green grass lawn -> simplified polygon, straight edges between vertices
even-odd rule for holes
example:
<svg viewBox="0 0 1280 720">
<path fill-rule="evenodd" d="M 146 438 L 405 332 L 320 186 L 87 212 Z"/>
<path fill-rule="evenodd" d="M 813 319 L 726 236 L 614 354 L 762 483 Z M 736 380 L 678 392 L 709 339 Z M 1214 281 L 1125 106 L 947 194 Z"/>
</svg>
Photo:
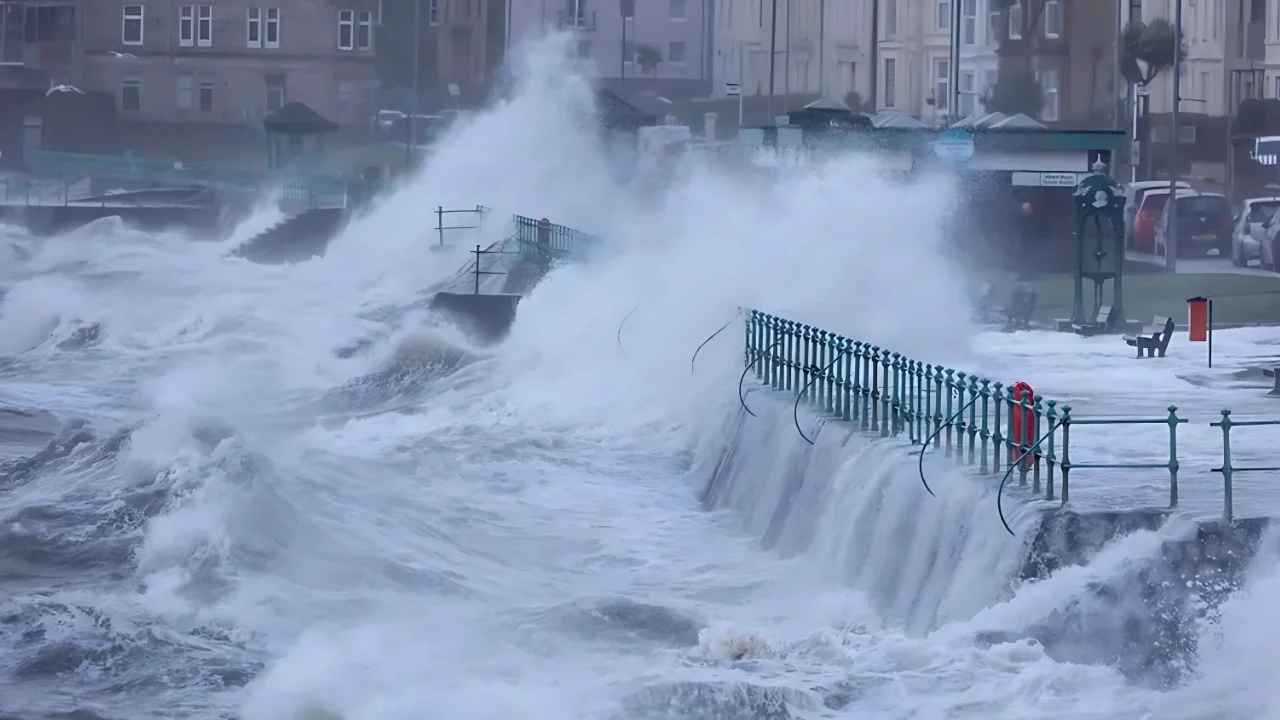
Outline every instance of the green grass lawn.
<svg viewBox="0 0 1280 720">
<path fill-rule="evenodd" d="M 1263 276 L 1222 273 L 1178 274 L 1128 274 L 1123 278 L 1125 312 L 1128 319 L 1149 323 L 1155 315 L 1169 315 L 1179 324 L 1186 323 L 1186 300 L 1191 297 L 1202 296 L 1213 298 L 1215 324 L 1280 324 L 1280 275 Z M 1073 297 L 1072 276 L 1049 276 L 1030 283 L 1040 294 L 1033 320 L 1045 323 L 1070 317 Z M 1085 313 L 1092 309 L 1092 283 L 1084 280 Z M 1008 288 L 999 290 L 998 298 L 1008 297 Z M 1104 290 L 1104 301 L 1109 302 L 1110 286 Z"/>
</svg>

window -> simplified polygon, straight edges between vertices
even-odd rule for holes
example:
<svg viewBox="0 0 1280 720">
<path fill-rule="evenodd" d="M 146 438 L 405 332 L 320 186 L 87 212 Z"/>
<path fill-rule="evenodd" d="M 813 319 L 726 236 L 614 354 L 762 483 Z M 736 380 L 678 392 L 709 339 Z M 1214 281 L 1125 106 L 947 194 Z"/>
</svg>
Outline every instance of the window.
<svg viewBox="0 0 1280 720">
<path fill-rule="evenodd" d="M 144 37 L 144 7 L 140 5 L 124 5 L 123 9 L 122 28 L 122 44 L 129 45 L 142 45 Z"/>
<path fill-rule="evenodd" d="M 949 29 L 951 26 L 951 4 L 950 0 L 936 0 L 936 28 L 941 29 Z"/>
<path fill-rule="evenodd" d="M 42 148 L 42 116 L 26 116 L 23 120 L 23 135 L 22 142 L 23 148 Z"/>
<path fill-rule="evenodd" d="M 1060 0 L 1046 0 L 1043 7 L 1044 19 L 1044 34 L 1047 39 L 1061 38 L 1063 22 L 1062 7 Z"/>
<path fill-rule="evenodd" d="M 131 112 L 135 112 L 140 110 L 141 101 L 140 92 L 140 80 L 136 78 L 127 78 L 123 80 L 120 99 L 122 111 Z"/>
<path fill-rule="evenodd" d="M 265 11 L 266 15 L 266 19 L 264 41 L 264 47 L 269 48 L 279 48 L 280 40 L 280 8 L 267 8 Z"/>
<path fill-rule="evenodd" d="M 896 39 L 898 34 L 898 4 L 897 0 L 886 0 L 884 5 L 885 17 L 885 39 L 892 40 Z"/>
<path fill-rule="evenodd" d="M 1008 22 L 1007 35 L 1010 40 L 1022 39 L 1023 17 L 1023 8 L 1021 0 L 1018 0 L 1008 7 Z"/>
<path fill-rule="evenodd" d="M 990 4 L 991 9 L 989 16 L 989 22 L 987 30 L 988 36 L 988 42 L 993 44 L 999 42 L 1002 37 L 1002 33 L 1006 23 L 1003 13 L 998 8 L 995 4 Z"/>
<path fill-rule="evenodd" d="M 195 27 L 195 6 L 189 5 L 180 6 L 179 33 L 179 45 L 183 47 L 189 47 L 194 45 Z"/>
<path fill-rule="evenodd" d="M 842 97 L 856 90 L 856 85 L 855 81 L 856 75 L 856 64 L 853 62 L 838 61 L 839 75 L 841 82 Z"/>
<path fill-rule="evenodd" d="M 1052 70 L 1044 70 L 1039 73 L 1039 80 L 1043 93 L 1043 105 L 1040 120 L 1052 122 L 1059 120 L 1059 104 L 1058 71 Z"/>
<path fill-rule="evenodd" d="M 339 10 L 338 35 L 338 49 L 343 50 L 350 50 L 354 49 L 354 12 L 351 10 Z"/>
<path fill-rule="evenodd" d="M 892 58 L 886 58 L 884 61 L 884 106 L 890 108 L 896 106 L 896 60 Z"/>
<path fill-rule="evenodd" d="M 213 111 L 213 102 L 214 84 L 211 79 L 204 79 L 200 81 L 199 90 L 199 108 L 201 112 L 210 113 Z"/>
<path fill-rule="evenodd" d="M 959 116 L 964 117 L 969 117 L 975 114 L 977 98 L 976 93 L 976 73 L 972 70 L 962 70 L 959 75 Z"/>
<path fill-rule="evenodd" d="M 371 49 L 373 40 L 372 37 L 372 13 L 369 11 L 360 11 L 357 16 L 356 31 L 356 48 L 360 50 L 367 50 Z"/>
<path fill-rule="evenodd" d="M 247 18 L 246 37 L 247 47 L 254 48 L 262 48 L 262 31 L 261 8 L 252 7 L 247 9 Z"/>
<path fill-rule="evenodd" d="M 439 0 L 428 0 L 427 13 L 427 18 L 429 25 L 437 25 L 440 23 Z"/>
<path fill-rule="evenodd" d="M 193 78 L 189 75 L 180 75 L 177 80 L 176 107 L 180 110 L 190 110 L 193 105 Z"/>
<path fill-rule="evenodd" d="M 675 64 L 684 64 L 687 48 L 686 43 L 682 41 L 673 41 L 669 43 L 667 57 L 667 62 Z"/>
<path fill-rule="evenodd" d="M 945 112 L 949 109 L 950 99 L 950 61 L 945 59 L 935 59 L 934 64 L 934 98 L 936 111 Z"/>
<path fill-rule="evenodd" d="M 686 0 L 669 0 L 669 19 L 674 20 L 686 20 L 687 4 Z"/>
<path fill-rule="evenodd" d="M 279 109 L 286 103 L 286 88 L 284 75 L 280 74 L 268 74 L 265 76 L 266 96 L 266 108 L 269 113 Z"/>
<path fill-rule="evenodd" d="M 211 47 L 212 27 L 212 6 L 208 5 L 197 6 L 197 34 L 196 39 L 198 47 Z"/>
<path fill-rule="evenodd" d="M 965 45 L 977 45 L 977 0 L 962 0 L 961 11 L 962 15 L 961 20 L 961 42 Z"/>
</svg>

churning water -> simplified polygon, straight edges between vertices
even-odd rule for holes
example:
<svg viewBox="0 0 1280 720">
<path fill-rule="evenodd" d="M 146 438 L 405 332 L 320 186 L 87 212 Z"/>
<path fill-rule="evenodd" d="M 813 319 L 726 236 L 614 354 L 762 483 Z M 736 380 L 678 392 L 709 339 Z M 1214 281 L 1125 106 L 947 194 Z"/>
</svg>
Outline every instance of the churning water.
<svg viewBox="0 0 1280 720">
<path fill-rule="evenodd" d="M 84 718 L 406 719 L 731 718 L 1275 718 L 1277 561 L 1266 556 L 1202 642 L 1200 677 L 1165 693 L 1129 685 L 1113 668 L 1054 662 L 1019 630 L 1154 551 L 1179 528 L 1121 538 L 1089 564 L 1019 588 L 1010 581 L 1027 540 L 1002 534 L 988 487 L 935 468 L 937 499 L 924 495 L 905 450 L 799 416 L 818 443 L 811 451 L 791 425 L 789 405 L 749 392 L 754 419 L 739 408 L 740 325 L 733 325 L 690 362 L 695 347 L 744 305 L 764 308 L 924 357 L 968 343 L 962 287 L 940 247 L 938 227 L 956 190 L 945 178 L 886 185 L 868 158 L 848 157 L 776 178 L 748 178 L 690 165 L 663 192 L 629 192 L 592 134 L 588 86 L 548 47 L 529 52 L 510 97 L 454 132 L 421 174 L 339 237 L 324 258 L 289 266 L 258 266 L 230 252 L 275 218 L 264 210 L 224 243 L 134 232 L 111 220 L 41 242 L 4 229 L 0 329 L 3 474 L 0 478 L 0 714 L 31 720 L 77 711 Z M 610 249 L 589 264 L 559 268 L 525 300 L 510 338 L 497 348 L 477 348 L 420 309 L 427 288 L 454 277 L 466 252 L 431 252 L 429 207 L 475 205 L 539 216 L 606 236 Z M 787 476 L 812 477 L 780 517 Z M 485 241 L 508 231 L 491 221 Z"/>
</svg>

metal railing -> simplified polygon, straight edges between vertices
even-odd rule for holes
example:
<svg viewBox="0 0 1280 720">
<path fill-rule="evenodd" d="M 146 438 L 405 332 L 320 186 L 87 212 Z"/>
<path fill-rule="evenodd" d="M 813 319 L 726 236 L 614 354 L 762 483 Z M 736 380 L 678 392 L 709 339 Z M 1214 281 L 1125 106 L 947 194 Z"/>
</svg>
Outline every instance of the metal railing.
<svg viewBox="0 0 1280 720">
<path fill-rule="evenodd" d="M 1006 482 L 1016 469 L 1020 488 L 1030 483 L 1032 492 L 1050 501 L 1069 502 L 1073 471 L 1112 469 L 1161 469 L 1169 472 L 1169 508 L 1178 506 L 1178 428 L 1190 421 L 1177 415 L 1177 408 L 1171 405 L 1166 416 L 1155 418 L 1073 418 L 1071 406 L 1023 390 L 1022 383 L 1003 383 L 943 366 L 918 361 L 887 349 L 756 310 L 747 311 L 743 378 L 753 370 L 757 379 L 774 390 L 797 393 L 793 409 L 797 430 L 806 441 L 812 442 L 800 427 L 798 408 L 802 402 L 834 418 L 856 424 L 858 429 L 885 437 L 905 435 L 912 445 L 922 444 L 921 453 L 935 440 L 945 456 L 985 474 L 1002 473 Z M 1132 425 L 1163 425 L 1168 427 L 1167 462 L 1079 463 L 1071 459 L 1072 426 L 1128 426 Z M 1231 520 L 1231 476 L 1232 472 L 1277 471 L 1280 467 L 1233 468 L 1228 435 L 1232 426 L 1280 425 L 1280 421 L 1232 422 L 1226 410 L 1223 415 L 1224 443 L 1224 474 L 1225 518 Z"/>
<path fill-rule="evenodd" d="M 481 205 L 477 205 L 472 209 L 446 209 L 439 205 L 436 211 L 437 217 L 437 223 L 438 247 L 444 247 L 446 231 L 467 230 L 478 229 L 486 216 L 491 209 Z M 445 225 L 445 215 L 473 214 L 473 225 Z"/>
<path fill-rule="evenodd" d="M 1237 421 L 1231 419 L 1231 411 L 1223 409 L 1221 413 L 1222 419 L 1210 425 L 1222 429 L 1223 460 L 1221 467 L 1213 468 L 1213 472 L 1221 473 L 1223 478 L 1224 503 L 1223 516 L 1228 523 L 1234 518 L 1233 504 L 1234 496 L 1233 474 L 1244 472 L 1280 472 L 1280 466 L 1265 466 L 1237 467 L 1233 465 L 1230 433 L 1233 428 L 1242 427 L 1280 426 L 1280 420 L 1257 420 Z"/>
<path fill-rule="evenodd" d="M 516 229 L 515 237 L 526 259 L 540 259 L 547 261 L 584 252 L 598 241 L 596 237 L 565 226 L 549 222 L 545 219 L 538 220 L 517 215 L 514 218 Z"/>
</svg>

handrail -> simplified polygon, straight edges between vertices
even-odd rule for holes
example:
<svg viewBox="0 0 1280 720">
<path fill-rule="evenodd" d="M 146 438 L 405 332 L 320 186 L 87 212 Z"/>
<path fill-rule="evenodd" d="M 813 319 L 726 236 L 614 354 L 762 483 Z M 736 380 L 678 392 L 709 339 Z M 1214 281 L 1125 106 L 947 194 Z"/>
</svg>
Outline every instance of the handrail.
<svg viewBox="0 0 1280 720">
<path fill-rule="evenodd" d="M 1013 385 L 915 360 L 881 347 L 756 310 L 746 310 L 743 380 L 753 370 L 758 381 L 777 391 L 800 391 L 792 407 L 797 427 L 800 401 L 881 438 L 906 434 L 913 445 L 920 444 L 921 485 L 933 495 L 923 473 L 923 454 L 933 442 L 960 465 L 976 466 L 981 474 L 1001 473 L 1010 477 L 1016 467 L 1020 485 L 1049 501 L 1070 502 L 1072 471 L 1116 469 L 1163 469 L 1169 473 L 1169 508 L 1177 507 L 1179 500 L 1179 472 L 1178 427 L 1191 421 L 1178 416 L 1175 405 L 1163 417 L 1074 417 L 1070 406 L 1037 394 L 1015 398 Z M 1165 462 L 1072 462 L 1071 426 L 1168 426 L 1168 458 Z M 1224 463 L 1213 471 L 1224 473 L 1224 519 L 1232 520 L 1232 473 L 1279 471 L 1280 467 L 1237 468 L 1231 463 L 1230 427 L 1280 425 L 1280 420 L 1232 421 L 1225 410 L 1222 422 L 1212 424 L 1224 429 Z M 1058 470 L 1062 471 L 1060 495 L 1055 487 Z M 1023 428 L 1014 427 L 1017 414 L 1023 418 Z"/>
<path fill-rule="evenodd" d="M 1223 515 L 1225 521 L 1230 523 L 1234 517 L 1233 504 L 1234 495 L 1233 474 L 1240 472 L 1280 472 L 1280 466 L 1235 467 L 1232 462 L 1232 457 L 1230 431 L 1236 427 L 1280 426 L 1280 420 L 1258 420 L 1236 421 L 1231 419 L 1231 411 L 1224 409 L 1221 413 L 1222 420 L 1209 424 L 1213 427 L 1221 427 L 1223 436 L 1223 462 L 1221 467 L 1213 468 L 1211 472 L 1221 473 L 1223 477 L 1224 504 Z"/>
</svg>

